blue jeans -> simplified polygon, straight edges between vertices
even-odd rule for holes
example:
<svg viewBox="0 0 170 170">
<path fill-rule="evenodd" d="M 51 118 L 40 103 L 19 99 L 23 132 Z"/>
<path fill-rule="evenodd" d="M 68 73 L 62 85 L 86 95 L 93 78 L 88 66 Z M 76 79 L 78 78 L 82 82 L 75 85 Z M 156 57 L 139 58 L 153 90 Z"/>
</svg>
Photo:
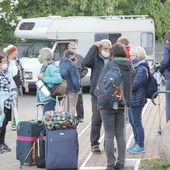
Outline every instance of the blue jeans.
<svg viewBox="0 0 170 170">
<path fill-rule="evenodd" d="M 43 110 L 43 114 L 47 111 L 53 110 L 54 112 L 55 110 L 56 101 L 50 100 L 52 101 L 50 101 L 46 104 L 44 106 Z"/>
<path fill-rule="evenodd" d="M 144 129 L 142 123 L 142 110 L 144 106 L 139 106 L 135 107 L 130 107 L 128 114 L 129 118 L 129 121 L 132 127 L 133 132 L 135 141 L 135 144 L 139 145 L 140 147 L 144 147 Z"/>
<path fill-rule="evenodd" d="M 167 123 L 170 119 L 170 93 L 166 93 L 165 98 L 166 96 L 166 121 Z M 167 92 L 167 90 L 170 91 L 170 80 L 166 80 L 166 83 L 165 88 Z"/>
<path fill-rule="evenodd" d="M 125 155 L 126 143 L 126 139 L 125 134 L 126 136 L 125 123 L 125 119 L 124 110 L 115 110 L 109 109 L 111 110 L 105 109 L 101 109 L 100 112 L 104 128 L 105 134 L 105 148 L 107 160 L 107 165 L 115 164 L 116 160 L 114 153 L 115 144 L 114 143 L 114 137 L 116 137 L 118 152 L 117 163 L 123 165 L 125 164 Z"/>
<path fill-rule="evenodd" d="M 90 136 L 91 146 L 98 145 L 99 145 L 99 141 L 98 143 L 100 137 L 100 133 L 102 122 L 99 109 L 97 107 L 97 97 L 93 95 L 91 95 L 92 109 L 92 114 L 91 123 L 92 121 L 91 128 L 91 132 Z"/>
</svg>

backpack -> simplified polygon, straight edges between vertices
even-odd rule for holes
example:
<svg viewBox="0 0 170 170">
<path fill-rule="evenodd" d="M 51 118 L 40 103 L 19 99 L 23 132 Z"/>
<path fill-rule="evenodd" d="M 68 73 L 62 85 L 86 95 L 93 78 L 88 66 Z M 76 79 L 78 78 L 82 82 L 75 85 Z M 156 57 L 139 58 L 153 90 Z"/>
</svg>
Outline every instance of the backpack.
<svg viewBox="0 0 170 170">
<path fill-rule="evenodd" d="M 45 143 L 46 137 L 43 133 L 43 135 L 40 134 L 40 136 L 36 141 L 35 140 L 33 144 L 32 157 L 33 162 L 35 162 L 36 166 L 39 168 L 44 168 L 46 167 L 45 156 Z"/>
<path fill-rule="evenodd" d="M 99 106 L 103 106 L 108 109 L 118 109 L 118 106 L 124 106 L 125 104 L 125 102 L 123 102 L 123 95 L 121 85 L 123 81 L 121 72 L 119 68 L 113 65 L 115 64 L 111 61 L 110 63 L 109 61 L 109 69 L 102 79 L 100 81 L 100 78 L 95 89 L 94 94 L 97 97 L 97 101 Z"/>
<path fill-rule="evenodd" d="M 151 99 L 153 94 L 158 91 L 158 86 L 157 82 L 152 73 L 151 74 L 149 70 L 148 73 L 148 79 L 145 87 L 146 97 L 149 99 Z M 153 97 L 155 98 L 158 96 Z"/>
</svg>

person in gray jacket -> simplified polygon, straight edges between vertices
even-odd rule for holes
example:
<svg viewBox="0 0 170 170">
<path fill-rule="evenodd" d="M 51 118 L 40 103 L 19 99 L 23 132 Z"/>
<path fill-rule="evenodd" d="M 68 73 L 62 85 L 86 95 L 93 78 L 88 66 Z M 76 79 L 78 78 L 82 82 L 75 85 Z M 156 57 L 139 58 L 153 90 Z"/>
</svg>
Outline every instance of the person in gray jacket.
<svg viewBox="0 0 170 170">
<path fill-rule="evenodd" d="M 133 80 L 135 75 L 135 71 L 132 65 L 131 61 L 130 61 L 126 58 L 128 53 L 127 52 L 125 46 L 119 43 L 115 43 L 112 47 L 110 51 L 110 61 L 107 63 L 103 69 L 99 78 L 99 82 L 101 81 L 107 72 L 111 69 L 110 66 L 110 62 L 113 62 L 113 67 L 117 67 L 119 68 L 122 75 L 123 80 L 121 84 L 122 93 L 124 104 L 122 104 L 119 101 L 118 108 L 113 108 L 113 109 L 107 106 L 100 106 L 100 103 L 99 105 L 101 118 L 103 123 L 105 135 L 105 148 L 107 160 L 107 169 L 105 170 L 123 170 L 124 168 L 125 161 L 126 139 L 125 117 L 127 113 L 126 112 L 126 107 L 130 107 L 131 101 L 132 90 Z M 115 146 L 114 141 L 114 137 L 116 138 L 118 151 L 117 158 L 118 159 L 115 158 L 114 151 Z"/>
<path fill-rule="evenodd" d="M 84 62 L 85 66 L 91 69 L 91 75 L 90 79 L 91 83 L 90 90 L 92 106 L 92 116 L 91 123 L 92 121 L 91 128 L 90 140 L 91 142 L 91 149 L 92 153 L 96 154 L 100 154 L 101 152 L 100 148 L 99 147 L 99 142 L 101 126 L 102 122 L 99 109 L 97 107 L 97 98 L 94 94 L 94 91 L 101 72 L 104 66 L 109 60 L 111 46 L 111 41 L 107 39 L 104 39 L 99 42 L 95 42 L 95 44 L 91 46 L 91 47 L 85 57 Z"/>
</svg>

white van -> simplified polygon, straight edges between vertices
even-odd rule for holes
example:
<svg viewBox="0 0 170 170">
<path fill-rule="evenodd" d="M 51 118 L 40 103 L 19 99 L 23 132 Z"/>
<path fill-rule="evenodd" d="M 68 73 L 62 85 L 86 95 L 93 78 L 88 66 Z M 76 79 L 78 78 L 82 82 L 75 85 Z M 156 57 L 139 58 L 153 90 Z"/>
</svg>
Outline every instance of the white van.
<svg viewBox="0 0 170 170">
<path fill-rule="evenodd" d="M 153 19 L 149 18 L 144 15 L 133 15 L 128 16 L 87 16 L 89 17 L 81 16 L 68 17 L 54 16 L 36 18 L 22 19 L 18 24 L 15 30 L 15 36 L 19 38 L 33 40 L 31 45 L 22 57 L 21 60 L 26 73 L 26 79 L 30 85 L 34 86 L 37 79 L 36 75 L 38 74 L 41 66 L 39 63 L 37 58 L 39 49 L 43 47 L 50 47 L 54 52 L 54 59 L 58 64 L 62 54 L 62 50 L 66 48 L 70 42 L 75 42 L 78 47 L 78 53 L 85 57 L 89 49 L 94 43 L 95 41 L 99 41 L 102 39 L 109 39 L 113 44 L 121 36 L 125 36 L 129 38 L 131 45 L 138 45 L 143 47 L 146 51 L 148 58 L 154 60 L 155 58 L 155 30 L 154 23 Z M 87 76 L 83 80 L 83 86 L 90 86 L 90 70 Z"/>
</svg>

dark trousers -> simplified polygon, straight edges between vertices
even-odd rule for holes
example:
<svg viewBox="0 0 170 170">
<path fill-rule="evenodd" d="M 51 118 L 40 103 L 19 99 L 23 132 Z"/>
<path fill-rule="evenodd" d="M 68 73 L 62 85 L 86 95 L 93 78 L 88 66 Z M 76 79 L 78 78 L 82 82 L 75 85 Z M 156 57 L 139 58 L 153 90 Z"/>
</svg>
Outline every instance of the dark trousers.
<svg viewBox="0 0 170 170">
<path fill-rule="evenodd" d="M 100 111 L 97 106 L 97 97 L 93 95 L 91 95 L 92 107 L 92 112 L 91 127 L 91 132 L 90 136 L 91 146 L 98 145 L 99 145 L 99 142 L 98 142 L 100 138 L 100 132 L 102 124 L 102 120 L 101 118 Z"/>
<path fill-rule="evenodd" d="M 82 118 L 84 118 L 84 111 L 83 102 L 83 98 L 82 94 L 79 94 L 78 97 L 77 106 L 76 107 L 77 117 Z"/>
<path fill-rule="evenodd" d="M 2 127 L 0 127 L 0 145 L 4 143 L 5 142 L 6 128 L 6 127 L 8 123 L 11 119 L 11 109 L 6 109 L 8 108 L 4 107 L 5 118 L 4 119 Z"/>
</svg>

